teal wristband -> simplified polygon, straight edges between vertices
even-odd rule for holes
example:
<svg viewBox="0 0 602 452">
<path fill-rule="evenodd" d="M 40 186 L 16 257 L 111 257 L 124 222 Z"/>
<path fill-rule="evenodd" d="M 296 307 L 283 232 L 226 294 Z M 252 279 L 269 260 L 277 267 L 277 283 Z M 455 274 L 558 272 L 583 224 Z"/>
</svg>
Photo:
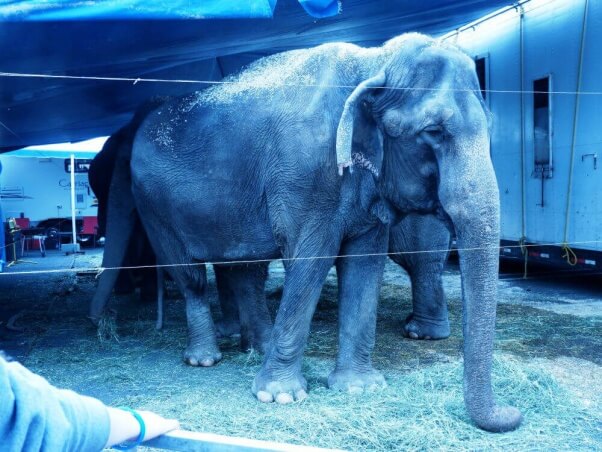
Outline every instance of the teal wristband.
<svg viewBox="0 0 602 452">
<path fill-rule="evenodd" d="M 131 413 L 138 422 L 140 427 L 140 433 L 137 439 L 133 442 L 126 442 L 116 445 L 112 446 L 113 449 L 120 450 L 129 450 L 136 447 L 142 443 L 144 439 L 146 432 L 146 427 L 143 419 L 140 414 L 136 411 L 130 408 L 126 407 L 118 407 L 118 409 Z"/>
</svg>

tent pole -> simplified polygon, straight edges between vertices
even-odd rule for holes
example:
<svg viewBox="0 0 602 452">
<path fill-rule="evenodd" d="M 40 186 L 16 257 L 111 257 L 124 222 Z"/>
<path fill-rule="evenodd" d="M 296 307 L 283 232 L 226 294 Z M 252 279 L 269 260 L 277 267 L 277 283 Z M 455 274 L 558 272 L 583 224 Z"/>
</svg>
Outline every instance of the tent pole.
<svg viewBox="0 0 602 452">
<path fill-rule="evenodd" d="M 71 172 L 70 170 L 71 190 L 71 211 L 72 231 L 72 235 L 73 251 L 76 252 L 76 227 L 75 204 L 75 157 L 73 152 L 70 157 L 70 166 Z"/>
</svg>

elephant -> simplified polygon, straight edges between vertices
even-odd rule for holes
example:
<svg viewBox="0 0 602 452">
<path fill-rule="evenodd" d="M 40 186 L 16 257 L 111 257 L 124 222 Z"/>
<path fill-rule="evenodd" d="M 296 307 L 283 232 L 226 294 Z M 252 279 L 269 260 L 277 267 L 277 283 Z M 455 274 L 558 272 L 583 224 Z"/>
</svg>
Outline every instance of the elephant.
<svg viewBox="0 0 602 452">
<path fill-rule="evenodd" d="M 159 97 L 148 100 L 138 109 L 130 122 L 109 137 L 98 154 L 92 160 L 88 173 L 89 183 L 98 201 L 98 224 L 97 235 L 106 236 L 108 200 L 116 159 L 122 148 L 131 148 L 135 132 L 142 121 L 150 111 L 162 104 L 167 99 Z M 122 260 L 113 266 L 133 267 L 140 266 L 153 266 L 156 262 L 155 256 L 146 233 L 138 218 L 136 218 L 133 231 L 124 244 L 127 250 Z M 115 292 L 120 293 L 128 293 L 133 291 L 137 285 L 141 288 L 140 298 L 147 301 L 158 297 L 157 288 L 158 284 L 156 272 L 151 267 L 133 270 L 121 270 L 115 285 Z M 90 317 L 93 321 L 97 321 L 101 312 L 91 312 Z M 113 287 L 108 290 L 107 297 Z"/>
<path fill-rule="evenodd" d="M 121 176 L 130 177 L 128 168 L 134 136 L 143 119 L 152 111 L 167 101 L 167 97 L 153 97 L 139 107 L 130 122 L 109 137 L 102 149 L 92 161 L 88 175 L 91 186 L 98 200 L 98 234 L 108 237 L 103 258 L 103 267 L 137 266 L 152 267 L 156 265 L 156 258 L 148 237 L 137 212 L 128 196 L 131 192 L 127 181 L 122 180 Z M 227 336 L 240 333 L 242 350 L 253 348 L 262 352 L 266 349 L 272 326 L 271 318 L 266 306 L 264 289 L 267 272 L 267 264 L 223 265 L 214 266 L 219 297 L 226 320 L 217 324 L 217 336 Z M 141 298 L 146 299 L 156 299 L 158 316 L 156 326 L 159 331 L 163 325 L 164 272 L 159 265 L 156 269 L 150 268 L 136 269 L 137 275 L 131 276 L 121 271 L 106 270 L 108 277 L 104 277 L 91 302 L 89 317 L 96 325 L 106 309 L 110 293 L 113 288 L 117 291 L 121 279 L 126 281 L 122 285 L 128 286 L 129 280 L 141 280 Z M 249 303 L 233 304 L 233 299 L 242 300 L 249 299 Z"/>
<path fill-rule="evenodd" d="M 499 193 L 489 154 L 488 113 L 482 98 L 472 59 L 452 45 L 415 33 L 392 38 L 380 47 L 362 48 L 352 44 L 334 43 L 267 56 L 221 84 L 168 102 L 149 114 L 139 127 L 134 140 L 128 173 L 119 180 L 130 181 L 130 195 L 114 200 L 137 210 L 159 261 L 173 265 L 166 267 L 185 297 L 189 332 L 185 358 L 189 364 L 213 364 L 221 358 L 206 297 L 206 265 L 283 258 L 286 273 L 282 298 L 263 363 L 251 388 L 261 402 L 289 403 L 307 397 L 307 384 L 301 372 L 301 361 L 315 307 L 328 270 L 336 264 L 339 288 L 339 348 L 335 368 L 327 379 L 331 388 L 353 391 L 385 386 L 383 375 L 372 367 L 371 354 L 375 341 L 376 309 L 391 229 L 411 214 L 432 216 L 457 235 L 463 291 L 464 397 L 469 415 L 479 428 L 499 432 L 515 429 L 523 419 L 519 409 L 496 405 L 491 384 L 491 371 L 496 309 L 499 230 Z M 103 272 L 98 288 L 108 279 Z"/>
</svg>

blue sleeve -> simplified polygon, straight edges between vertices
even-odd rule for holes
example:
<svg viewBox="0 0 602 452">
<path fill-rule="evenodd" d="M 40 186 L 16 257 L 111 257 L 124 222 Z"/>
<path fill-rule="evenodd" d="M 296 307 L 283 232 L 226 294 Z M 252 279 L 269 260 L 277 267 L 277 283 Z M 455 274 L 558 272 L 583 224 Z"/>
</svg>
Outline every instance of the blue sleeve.
<svg viewBox="0 0 602 452">
<path fill-rule="evenodd" d="M 71 391 L 57 389 L 48 383 L 45 379 L 30 372 L 19 364 L 14 362 L 8 363 L 0 355 L 0 442 L 3 452 L 38 450 L 43 451 L 101 451 L 109 436 L 109 417 L 107 409 L 99 400 L 77 394 Z"/>
</svg>

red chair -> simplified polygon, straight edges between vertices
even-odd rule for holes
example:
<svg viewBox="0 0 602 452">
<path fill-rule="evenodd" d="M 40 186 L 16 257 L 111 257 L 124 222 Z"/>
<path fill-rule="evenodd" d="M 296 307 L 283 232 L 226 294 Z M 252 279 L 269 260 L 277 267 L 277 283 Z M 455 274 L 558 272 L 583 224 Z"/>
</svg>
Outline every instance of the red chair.
<svg viewBox="0 0 602 452">
<path fill-rule="evenodd" d="M 34 229 L 31 229 L 31 223 L 29 218 L 26 217 L 14 218 L 15 223 L 20 230 L 21 234 L 21 252 L 23 256 L 26 250 L 39 250 L 43 258 L 46 252 L 45 243 L 46 235 L 40 234 L 38 230 Z"/>
<path fill-rule="evenodd" d="M 15 222 L 20 229 L 29 229 L 30 227 L 30 219 L 26 217 L 22 218 L 15 218 Z"/>
<path fill-rule="evenodd" d="M 97 216 L 83 216 L 83 224 L 82 229 L 80 232 L 80 241 L 86 241 L 92 238 L 94 248 L 96 245 L 96 241 L 98 230 L 98 223 Z M 88 238 L 84 239 L 84 236 Z"/>
</svg>

